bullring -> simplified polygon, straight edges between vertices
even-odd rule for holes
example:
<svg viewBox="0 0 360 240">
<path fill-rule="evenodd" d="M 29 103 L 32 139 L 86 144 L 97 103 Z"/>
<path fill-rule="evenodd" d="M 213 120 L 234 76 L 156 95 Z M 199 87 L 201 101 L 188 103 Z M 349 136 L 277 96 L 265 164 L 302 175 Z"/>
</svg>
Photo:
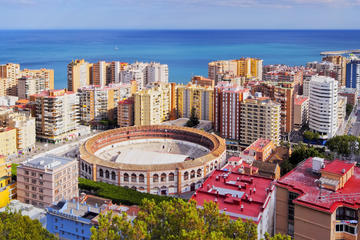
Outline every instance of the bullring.
<svg viewBox="0 0 360 240">
<path fill-rule="evenodd" d="M 157 125 L 151 126 L 139 126 L 119 128 L 103 132 L 87 140 L 80 148 L 80 172 L 81 176 L 95 181 L 99 181 L 135 189 L 142 192 L 165 195 L 178 194 L 195 190 L 200 187 L 204 179 L 216 169 L 220 169 L 225 164 L 226 156 L 226 149 L 225 140 L 214 134 L 211 134 L 201 130 L 184 127 Z"/>
</svg>

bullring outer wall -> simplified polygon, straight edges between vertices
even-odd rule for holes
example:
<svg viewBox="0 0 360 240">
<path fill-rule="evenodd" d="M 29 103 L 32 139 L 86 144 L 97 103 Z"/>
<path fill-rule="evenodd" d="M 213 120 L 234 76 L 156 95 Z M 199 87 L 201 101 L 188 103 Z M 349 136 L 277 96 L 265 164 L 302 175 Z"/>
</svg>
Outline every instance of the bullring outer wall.
<svg viewBox="0 0 360 240">
<path fill-rule="evenodd" d="M 226 149 L 225 140 L 214 134 L 211 134 L 201 130 L 184 127 L 157 125 L 151 126 L 140 126 L 120 128 L 107 131 L 96 135 L 85 142 L 80 148 L 80 175 L 85 178 L 131 188 L 144 192 L 167 195 L 178 194 L 195 190 L 200 187 L 204 179 L 216 169 L 220 169 L 225 164 L 226 158 Z M 178 163 L 174 163 L 147 165 L 126 164 L 102 159 L 95 155 L 95 152 L 102 148 L 119 142 L 138 139 L 155 139 L 153 138 L 172 139 L 186 141 L 201 145 L 209 149 L 210 152 L 198 158 Z"/>
</svg>

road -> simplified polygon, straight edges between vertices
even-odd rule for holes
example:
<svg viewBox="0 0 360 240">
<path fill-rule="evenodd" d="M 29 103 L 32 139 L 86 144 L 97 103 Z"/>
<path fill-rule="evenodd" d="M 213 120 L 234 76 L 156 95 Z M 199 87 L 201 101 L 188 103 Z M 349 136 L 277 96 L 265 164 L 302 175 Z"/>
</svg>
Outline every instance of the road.
<svg viewBox="0 0 360 240">
<path fill-rule="evenodd" d="M 51 154 L 59 156 L 71 157 L 73 158 L 77 156 L 80 145 L 89 138 L 102 131 L 100 130 L 92 130 L 90 135 L 86 135 L 76 139 L 68 141 L 69 142 L 55 144 L 40 142 L 36 142 L 36 145 L 35 150 L 23 154 L 21 155 L 8 157 L 12 164 L 13 163 L 20 163 L 28 160 L 34 158 L 40 157 L 49 154 Z"/>
<path fill-rule="evenodd" d="M 360 109 L 358 109 L 358 114 L 357 114 L 355 123 L 353 124 L 349 131 L 349 134 L 356 136 L 360 136 Z"/>
</svg>

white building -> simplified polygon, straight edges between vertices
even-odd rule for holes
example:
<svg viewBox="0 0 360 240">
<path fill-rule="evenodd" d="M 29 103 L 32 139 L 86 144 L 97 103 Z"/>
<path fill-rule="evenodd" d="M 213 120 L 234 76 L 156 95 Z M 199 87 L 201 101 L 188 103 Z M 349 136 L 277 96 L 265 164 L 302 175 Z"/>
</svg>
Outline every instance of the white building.
<svg viewBox="0 0 360 240">
<path fill-rule="evenodd" d="M 309 104 L 309 125 L 310 129 L 319 133 L 320 133 L 321 137 L 325 139 L 330 138 L 334 136 L 337 130 L 338 126 L 338 82 L 334 79 L 329 77 L 321 76 L 312 76 L 309 86 L 310 97 Z"/>
<path fill-rule="evenodd" d="M 156 63 L 153 62 L 151 63 L 135 62 L 135 63 L 128 65 L 122 70 L 120 72 L 120 83 L 130 83 L 130 81 L 135 80 L 138 85 L 138 89 L 141 90 L 148 84 L 155 82 L 161 82 L 168 83 L 168 65 L 164 64 Z"/>
<path fill-rule="evenodd" d="M 169 65 L 165 64 L 156 63 L 153 62 L 149 64 L 146 69 L 147 73 L 146 85 L 147 84 L 155 82 L 161 82 L 168 83 L 168 66 Z"/>
</svg>

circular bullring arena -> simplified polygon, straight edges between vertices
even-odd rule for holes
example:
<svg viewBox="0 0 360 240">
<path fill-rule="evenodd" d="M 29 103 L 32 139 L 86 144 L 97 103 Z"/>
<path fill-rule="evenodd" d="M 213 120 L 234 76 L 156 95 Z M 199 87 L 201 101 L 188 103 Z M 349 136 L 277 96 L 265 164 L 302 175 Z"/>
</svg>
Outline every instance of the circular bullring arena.
<svg viewBox="0 0 360 240">
<path fill-rule="evenodd" d="M 100 133 L 89 139 L 80 147 L 80 175 L 85 178 L 131 188 L 144 192 L 155 194 L 164 195 L 180 194 L 186 192 L 193 191 L 200 187 L 204 179 L 216 169 L 220 169 L 225 164 L 226 158 L 226 149 L 225 140 L 214 134 L 211 134 L 201 130 L 191 128 L 171 126 L 156 125 L 154 126 L 139 126 L 120 128 L 107 131 Z"/>
</svg>

